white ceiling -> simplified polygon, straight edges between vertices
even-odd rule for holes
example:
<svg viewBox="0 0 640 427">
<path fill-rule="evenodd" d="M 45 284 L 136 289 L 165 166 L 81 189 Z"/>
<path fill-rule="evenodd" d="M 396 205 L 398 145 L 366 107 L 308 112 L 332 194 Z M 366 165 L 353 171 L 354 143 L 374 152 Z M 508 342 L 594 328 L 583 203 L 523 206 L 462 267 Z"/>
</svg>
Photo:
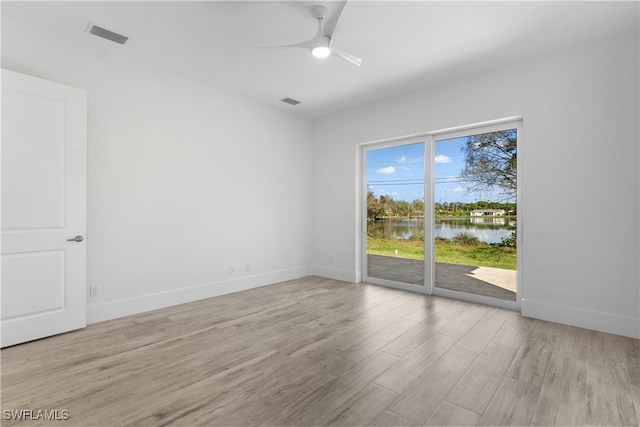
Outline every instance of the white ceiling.
<svg viewBox="0 0 640 427">
<path fill-rule="evenodd" d="M 502 2 L 368 1 L 351 0 L 346 5 L 332 39 L 335 44 L 360 56 L 364 62 L 360 68 L 336 56 L 318 60 L 304 49 L 264 50 L 257 47 L 295 43 L 312 38 L 318 26 L 309 9 L 321 3 L 332 9 L 332 1 L 175 1 L 153 2 L 142 1 L 2 2 L 2 18 L 26 25 L 34 25 L 78 40 L 94 48 L 133 58 L 289 110 L 311 117 L 318 117 L 444 81 L 502 66 L 592 39 L 604 37 L 639 27 L 639 3 L 635 1 Z M 128 36 L 129 40 L 123 47 L 85 33 L 89 22 Z M 293 97 L 303 102 L 292 107 L 279 101 L 285 97 Z"/>
</svg>

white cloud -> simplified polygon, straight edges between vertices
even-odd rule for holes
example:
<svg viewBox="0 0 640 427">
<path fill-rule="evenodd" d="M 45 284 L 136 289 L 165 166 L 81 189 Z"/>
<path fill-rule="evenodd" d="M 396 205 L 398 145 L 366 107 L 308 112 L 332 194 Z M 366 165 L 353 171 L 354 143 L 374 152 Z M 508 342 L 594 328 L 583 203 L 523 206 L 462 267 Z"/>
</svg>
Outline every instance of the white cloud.
<svg viewBox="0 0 640 427">
<path fill-rule="evenodd" d="M 395 167 L 391 166 L 386 166 L 388 167 L 379 168 L 381 169 L 376 170 L 376 173 L 383 174 L 392 174 L 396 172 L 396 171 Z"/>
<path fill-rule="evenodd" d="M 451 163 L 452 159 L 449 157 L 445 155 L 438 155 L 434 157 L 435 164 Z"/>
<path fill-rule="evenodd" d="M 452 191 L 455 192 L 464 192 L 464 188 L 460 186 L 455 187 Z"/>
<path fill-rule="evenodd" d="M 419 162 L 422 162 L 423 158 L 422 156 L 414 158 L 409 157 L 402 155 L 397 161 L 398 164 L 421 163 Z"/>
</svg>

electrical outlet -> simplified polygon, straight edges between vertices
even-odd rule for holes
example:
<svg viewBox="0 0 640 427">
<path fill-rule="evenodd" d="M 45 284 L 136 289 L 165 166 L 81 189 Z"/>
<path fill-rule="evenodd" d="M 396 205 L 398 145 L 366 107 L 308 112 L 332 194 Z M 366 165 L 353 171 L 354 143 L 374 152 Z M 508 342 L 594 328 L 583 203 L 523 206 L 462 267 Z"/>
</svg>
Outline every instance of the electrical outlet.
<svg viewBox="0 0 640 427">
<path fill-rule="evenodd" d="M 95 284 L 89 286 L 89 296 L 91 297 L 95 297 L 99 296 L 99 286 Z"/>
<path fill-rule="evenodd" d="M 229 274 L 231 274 L 231 275 L 235 274 L 237 270 L 236 267 L 237 266 L 230 266 L 229 269 Z"/>
</svg>

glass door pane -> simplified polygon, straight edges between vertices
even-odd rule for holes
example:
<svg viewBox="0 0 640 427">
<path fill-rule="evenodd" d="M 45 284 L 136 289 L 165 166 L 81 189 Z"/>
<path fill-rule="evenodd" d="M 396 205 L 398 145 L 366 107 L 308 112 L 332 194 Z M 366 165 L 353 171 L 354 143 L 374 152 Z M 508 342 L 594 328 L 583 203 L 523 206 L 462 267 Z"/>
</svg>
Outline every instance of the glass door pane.
<svg viewBox="0 0 640 427">
<path fill-rule="evenodd" d="M 493 132 L 446 139 L 436 139 L 434 144 L 434 231 L 435 275 L 434 290 L 441 289 L 497 299 L 516 302 L 516 271 L 517 251 L 516 247 L 517 179 L 517 129 L 507 129 Z"/>
<path fill-rule="evenodd" d="M 425 142 L 399 144 L 378 148 L 367 148 L 365 153 L 366 213 L 366 238 L 364 266 L 365 281 L 408 289 L 412 287 L 424 288 L 424 238 L 425 234 L 424 205 L 424 178 L 425 174 L 424 161 Z"/>
</svg>

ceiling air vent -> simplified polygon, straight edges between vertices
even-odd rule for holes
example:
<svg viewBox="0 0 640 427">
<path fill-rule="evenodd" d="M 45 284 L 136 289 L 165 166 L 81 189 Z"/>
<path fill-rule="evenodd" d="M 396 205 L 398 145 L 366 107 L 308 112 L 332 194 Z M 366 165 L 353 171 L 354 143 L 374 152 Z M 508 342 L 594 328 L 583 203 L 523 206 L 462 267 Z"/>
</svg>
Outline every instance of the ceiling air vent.
<svg viewBox="0 0 640 427">
<path fill-rule="evenodd" d="M 89 29 L 89 33 L 106 39 L 120 44 L 124 44 L 129 38 L 101 27 L 94 25 L 90 24 Z"/>
<path fill-rule="evenodd" d="M 296 105 L 302 102 L 295 99 L 288 97 L 283 99 L 281 101 L 291 105 Z"/>
</svg>

